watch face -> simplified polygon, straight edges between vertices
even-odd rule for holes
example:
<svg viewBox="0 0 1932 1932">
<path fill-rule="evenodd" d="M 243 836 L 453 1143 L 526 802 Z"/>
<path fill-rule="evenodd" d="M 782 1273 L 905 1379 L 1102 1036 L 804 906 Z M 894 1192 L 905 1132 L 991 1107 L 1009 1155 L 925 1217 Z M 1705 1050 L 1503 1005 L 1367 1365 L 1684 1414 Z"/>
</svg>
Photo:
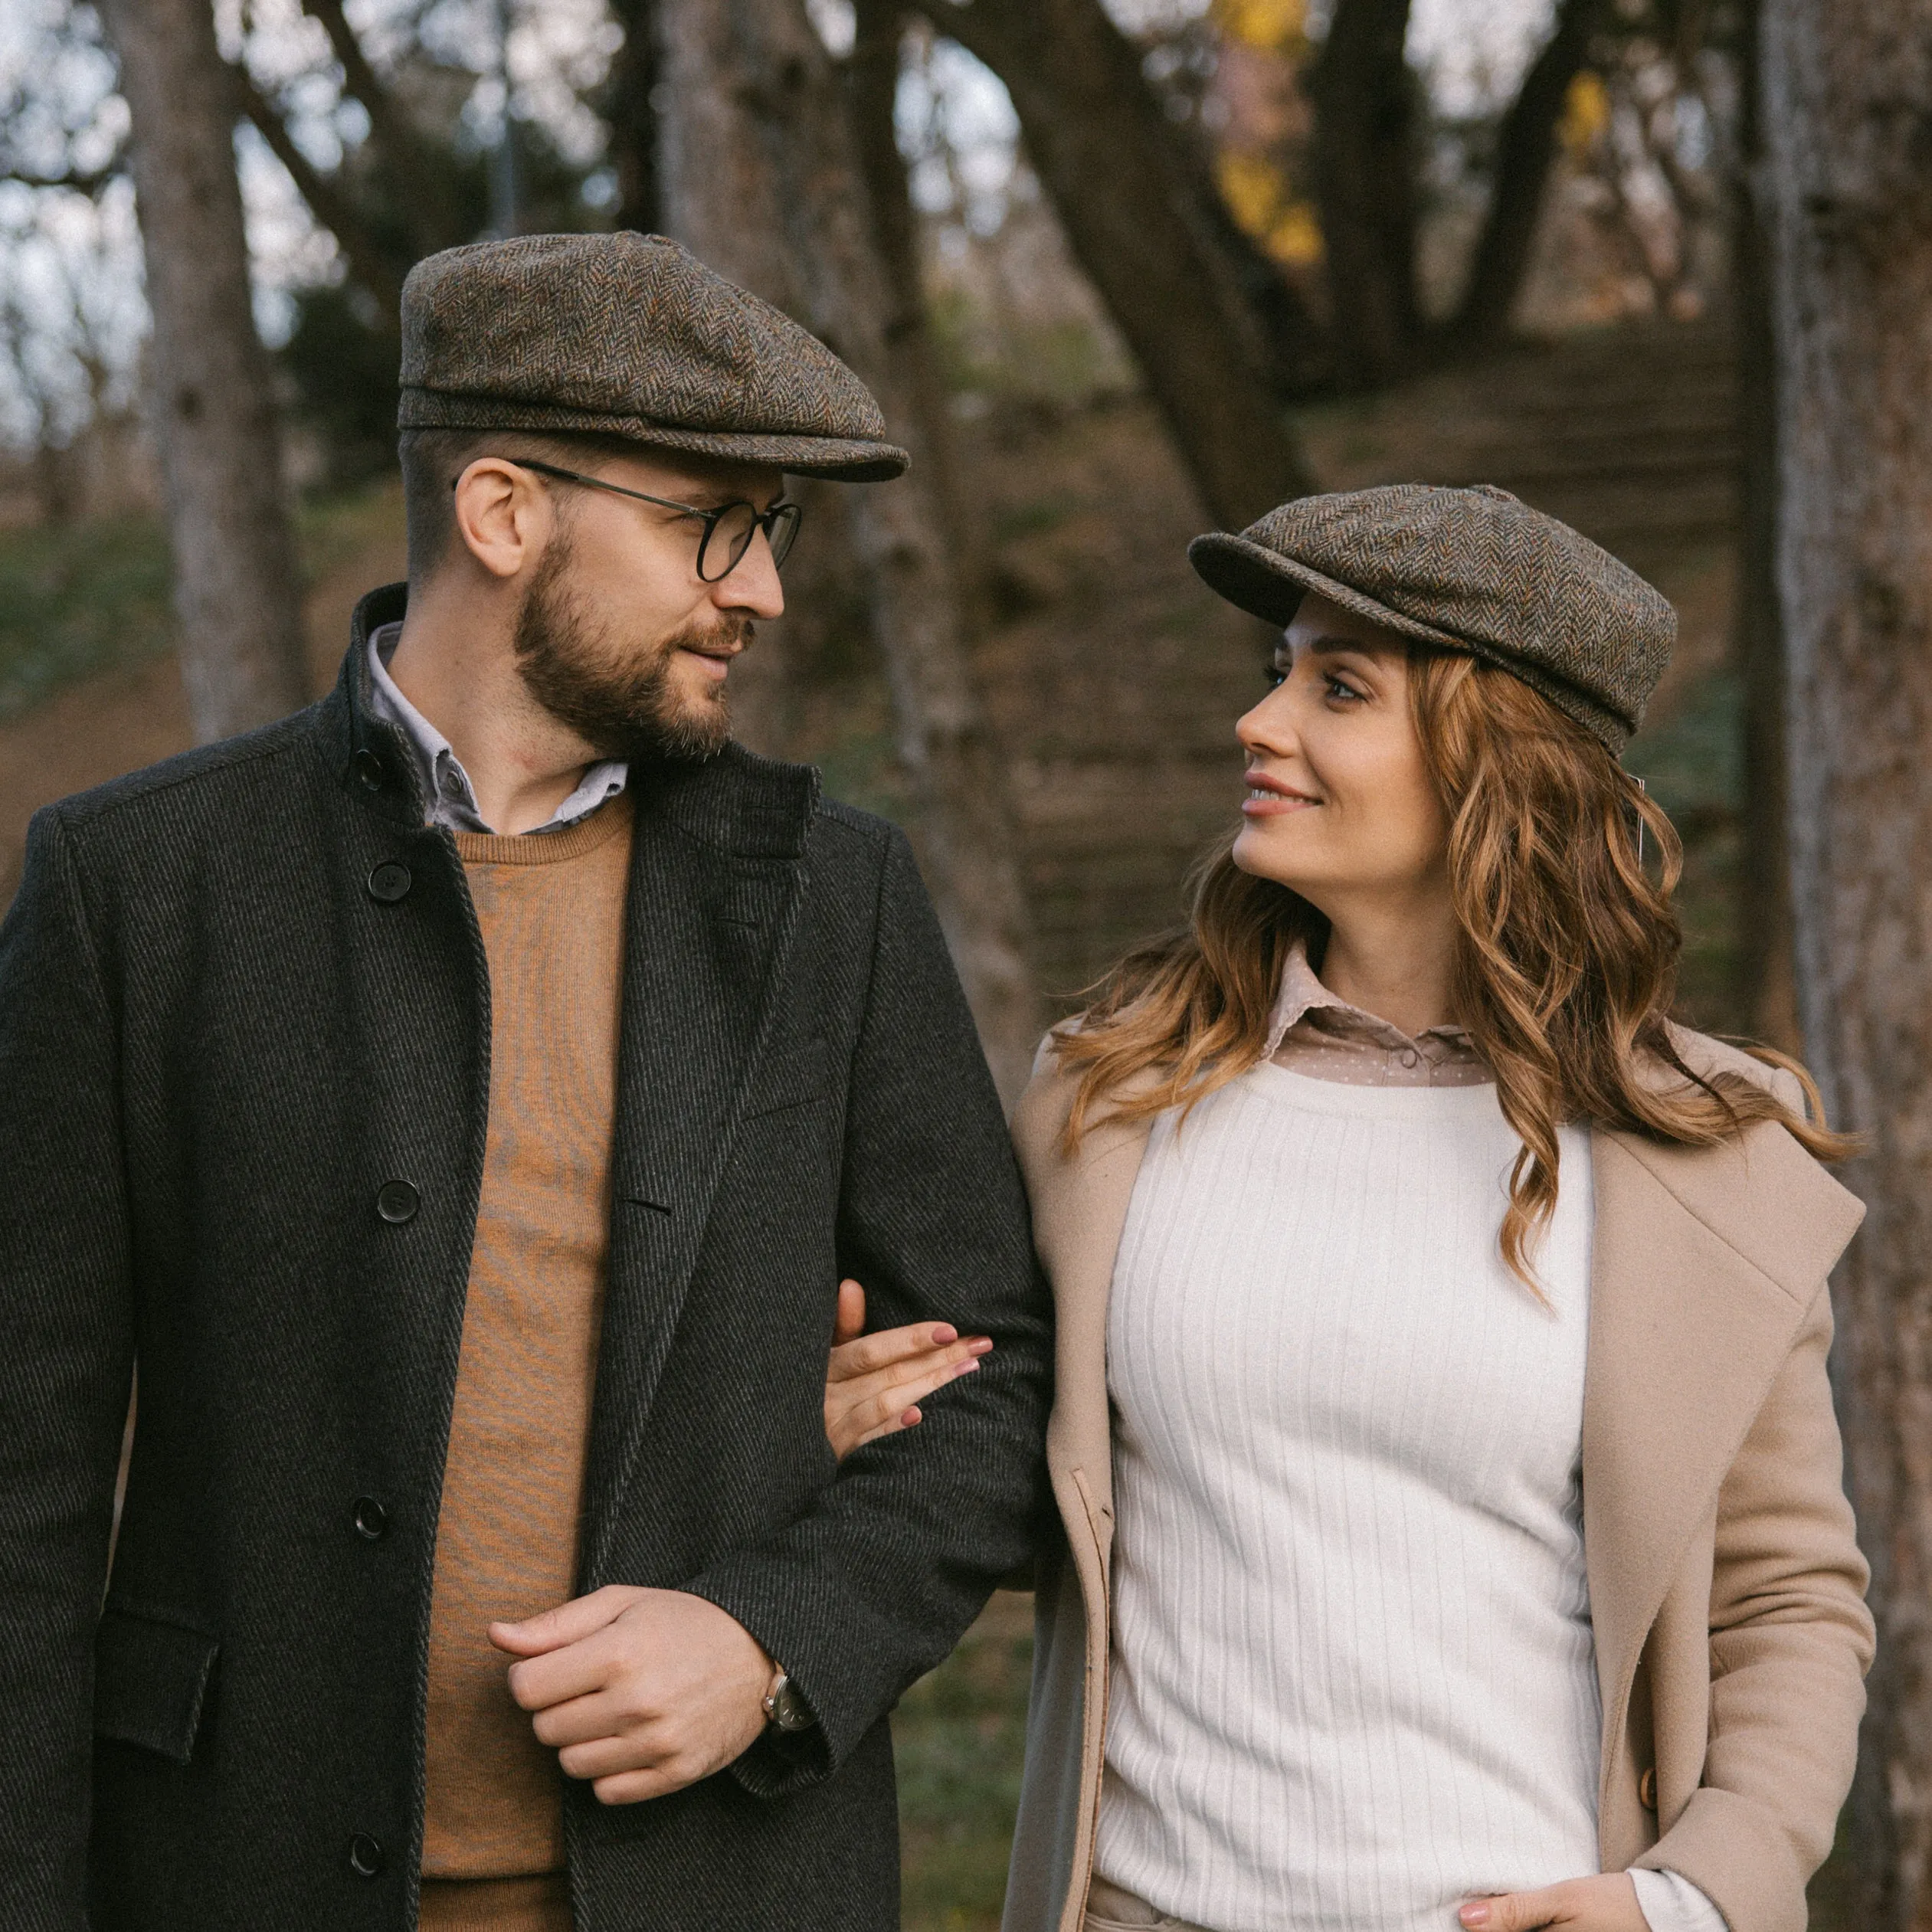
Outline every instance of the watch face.
<svg viewBox="0 0 1932 1932">
<path fill-rule="evenodd" d="M 770 1713 L 773 1723 L 781 1731 L 795 1731 L 810 1727 L 814 1721 L 803 1699 L 787 1677 L 778 1684 L 770 1700 Z"/>
</svg>

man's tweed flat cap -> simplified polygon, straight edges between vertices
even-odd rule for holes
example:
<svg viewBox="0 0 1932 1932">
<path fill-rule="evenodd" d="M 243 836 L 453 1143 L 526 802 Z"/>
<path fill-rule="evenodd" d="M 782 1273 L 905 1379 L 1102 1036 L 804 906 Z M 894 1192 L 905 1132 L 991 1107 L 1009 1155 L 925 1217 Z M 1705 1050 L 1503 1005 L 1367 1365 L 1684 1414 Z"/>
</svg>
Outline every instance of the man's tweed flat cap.
<svg viewBox="0 0 1932 1932">
<path fill-rule="evenodd" d="M 1274 509 L 1238 535 L 1217 533 L 1196 539 L 1187 553 L 1197 572 L 1219 594 L 1271 623 L 1285 626 L 1309 591 L 1408 638 L 1479 656 L 1514 673 L 1619 754 L 1665 667 L 1676 637 L 1676 614 L 1669 602 L 1637 574 L 1570 528 L 1491 485 L 1456 488 L 1403 485 L 1302 498 Z"/>
<path fill-rule="evenodd" d="M 668 450 L 771 464 L 795 473 L 854 481 L 887 480 L 908 467 L 907 453 L 889 442 L 879 405 L 856 375 L 820 342 L 778 310 L 712 271 L 674 241 L 629 231 L 609 234 L 543 234 L 454 247 L 424 259 L 411 270 L 403 287 L 400 427 L 591 432 Z"/>
</svg>

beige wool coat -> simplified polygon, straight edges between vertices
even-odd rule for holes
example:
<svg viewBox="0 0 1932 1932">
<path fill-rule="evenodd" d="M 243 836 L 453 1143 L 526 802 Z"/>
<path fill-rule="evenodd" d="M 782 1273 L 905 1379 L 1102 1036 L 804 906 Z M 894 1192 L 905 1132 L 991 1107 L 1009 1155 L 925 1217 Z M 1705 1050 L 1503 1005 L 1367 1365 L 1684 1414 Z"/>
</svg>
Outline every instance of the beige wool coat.
<svg viewBox="0 0 1932 1932">
<path fill-rule="evenodd" d="M 1841 1482 L 1841 1446 L 1825 1368 L 1832 1328 L 1826 1275 L 1862 1219 L 1862 1207 L 1780 1127 L 1759 1122 L 1732 1144 L 1691 1151 L 1602 1129 L 1591 1136 L 1596 1210 L 1582 1450 L 1585 1547 L 1603 1714 L 1599 1841 L 1603 1869 L 1669 1866 L 1705 1891 L 1734 1932 L 1804 1932 L 1806 1880 L 1827 1852 L 1851 1778 L 1875 1632 L 1862 1598 L 1868 1577 Z M 1048 1436 L 1050 1474 L 1065 1539 L 1036 1573 L 1036 1643 L 1023 1782 L 1003 1932 L 1079 1932 L 1091 1871 L 1102 1765 L 1110 1639 L 1108 1582 L 1114 1523 L 1105 1332 L 1114 1262 L 1151 1123 L 1109 1124 L 1090 1132 L 1072 1160 L 1059 1145 L 1074 1085 L 1044 1053 L 1013 1124 L 1057 1312 L 1057 1391 Z M 1678 1043 L 1688 1065 L 1744 1072 L 1799 1105 L 1796 1081 L 1714 1040 L 1684 1033 Z"/>
</svg>

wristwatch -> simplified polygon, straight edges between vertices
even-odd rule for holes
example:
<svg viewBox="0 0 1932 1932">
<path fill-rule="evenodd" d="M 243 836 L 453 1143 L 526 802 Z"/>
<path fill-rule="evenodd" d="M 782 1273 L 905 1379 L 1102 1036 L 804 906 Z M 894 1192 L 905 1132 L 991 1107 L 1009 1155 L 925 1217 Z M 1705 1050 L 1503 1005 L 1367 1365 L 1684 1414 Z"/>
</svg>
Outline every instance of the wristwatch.
<svg viewBox="0 0 1932 1932">
<path fill-rule="evenodd" d="M 774 1666 L 773 1676 L 761 1703 L 768 1724 L 783 1733 L 797 1733 L 812 1727 L 817 1720 L 782 1666 Z"/>
</svg>

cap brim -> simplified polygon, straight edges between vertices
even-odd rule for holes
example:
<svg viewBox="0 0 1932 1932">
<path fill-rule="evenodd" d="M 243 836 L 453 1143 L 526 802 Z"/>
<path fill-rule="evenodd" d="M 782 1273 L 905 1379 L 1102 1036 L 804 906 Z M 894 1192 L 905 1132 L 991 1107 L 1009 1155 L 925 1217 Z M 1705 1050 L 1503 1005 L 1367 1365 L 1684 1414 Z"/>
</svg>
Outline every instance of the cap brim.
<svg viewBox="0 0 1932 1932">
<path fill-rule="evenodd" d="M 708 431 L 658 423 L 636 417 L 598 414 L 551 404 L 510 403 L 498 398 L 460 395 L 424 389 L 404 388 L 397 417 L 400 429 L 454 428 L 604 435 L 652 447 L 738 462 L 768 464 L 790 473 L 850 483 L 896 480 L 910 467 L 909 453 L 897 446 L 873 440 L 775 433 Z"/>
<path fill-rule="evenodd" d="M 1204 582 L 1224 599 L 1273 625 L 1286 628 L 1305 595 L 1311 592 L 1377 626 L 1420 643 L 1478 657 L 1510 671 L 1596 736 L 1616 755 L 1639 721 L 1621 717 L 1551 670 L 1483 640 L 1463 637 L 1397 611 L 1351 586 L 1239 535 L 1218 532 L 1195 539 L 1188 546 L 1188 559 Z"/>
<path fill-rule="evenodd" d="M 1269 623 L 1285 629 L 1305 594 L 1313 592 L 1366 621 L 1412 640 L 1443 648 L 1482 654 L 1469 641 L 1391 609 L 1373 598 L 1295 559 L 1287 558 L 1243 536 L 1219 532 L 1197 537 L 1188 545 L 1187 558 L 1204 582 L 1225 600 Z"/>
</svg>

